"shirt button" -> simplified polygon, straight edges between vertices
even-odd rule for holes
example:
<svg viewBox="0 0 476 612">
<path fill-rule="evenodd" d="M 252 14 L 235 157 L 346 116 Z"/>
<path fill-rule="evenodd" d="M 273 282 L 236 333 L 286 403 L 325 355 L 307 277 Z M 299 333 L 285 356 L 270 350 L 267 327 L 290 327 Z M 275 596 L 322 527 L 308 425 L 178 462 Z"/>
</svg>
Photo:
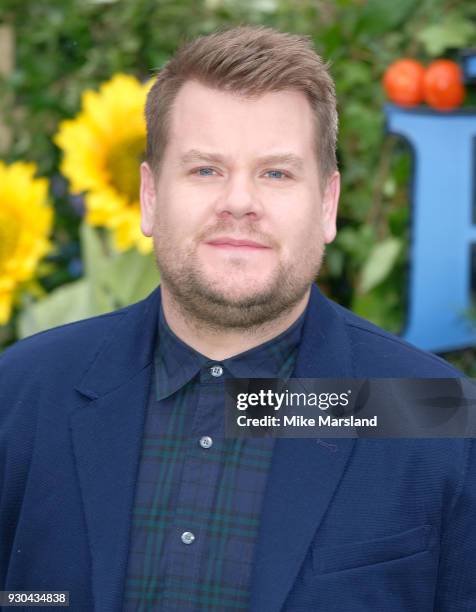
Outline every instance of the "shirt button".
<svg viewBox="0 0 476 612">
<path fill-rule="evenodd" d="M 212 376 L 217 377 L 221 376 L 223 373 L 223 369 L 221 366 L 217 365 L 210 367 L 210 372 Z"/>
<path fill-rule="evenodd" d="M 184 544 L 192 544 L 195 539 L 195 535 L 191 532 L 186 531 L 181 535 L 181 539 Z"/>
<path fill-rule="evenodd" d="M 213 442 L 212 438 L 208 436 L 204 436 L 200 438 L 200 444 L 202 448 L 209 448 L 212 446 Z"/>
</svg>

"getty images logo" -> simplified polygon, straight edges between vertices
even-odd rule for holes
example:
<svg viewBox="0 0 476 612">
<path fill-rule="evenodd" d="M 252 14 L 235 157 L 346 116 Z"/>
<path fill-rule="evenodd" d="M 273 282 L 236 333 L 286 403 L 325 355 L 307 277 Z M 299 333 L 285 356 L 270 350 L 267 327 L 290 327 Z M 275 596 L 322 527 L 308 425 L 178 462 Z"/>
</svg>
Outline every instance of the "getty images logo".
<svg viewBox="0 0 476 612">
<path fill-rule="evenodd" d="M 310 393 L 302 393 L 286 391 L 278 393 L 271 390 L 262 390 L 255 393 L 238 393 L 236 399 L 236 406 L 238 410 L 246 410 L 250 407 L 255 407 L 270 408 L 278 412 L 283 407 L 317 407 L 321 410 L 338 407 L 345 407 L 349 405 L 349 397 L 352 391 L 338 393 L 332 392 Z"/>
</svg>

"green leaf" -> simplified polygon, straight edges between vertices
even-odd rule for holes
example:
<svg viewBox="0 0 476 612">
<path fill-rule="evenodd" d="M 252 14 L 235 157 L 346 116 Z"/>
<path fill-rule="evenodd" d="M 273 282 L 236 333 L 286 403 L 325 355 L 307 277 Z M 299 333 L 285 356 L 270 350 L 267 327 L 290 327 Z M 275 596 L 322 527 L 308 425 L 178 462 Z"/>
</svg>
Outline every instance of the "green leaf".
<svg viewBox="0 0 476 612">
<path fill-rule="evenodd" d="M 401 240 L 393 237 L 389 237 L 375 246 L 372 250 L 362 269 L 359 288 L 361 293 L 366 293 L 379 284 L 387 277 L 393 268 L 399 254 L 401 250 L 402 244 Z"/>
<path fill-rule="evenodd" d="M 83 223 L 80 231 L 82 252 L 85 270 L 85 275 L 82 279 L 58 288 L 37 302 L 25 306 L 20 313 L 18 321 L 18 335 L 23 337 L 60 325 L 105 313 L 140 300 L 147 296 L 159 284 L 159 275 L 156 268 L 153 255 L 145 256 L 134 250 L 121 253 L 112 250 L 101 240 L 99 232 Z"/>
<path fill-rule="evenodd" d="M 92 278 L 96 278 L 104 274 L 104 270 L 114 253 L 110 251 L 108 245 L 103 242 L 100 237 L 99 231 L 83 221 L 80 228 L 81 253 L 84 264 L 85 276 Z"/>
<path fill-rule="evenodd" d="M 101 236 L 97 230 L 83 223 L 81 230 L 81 247 L 85 268 L 85 275 L 90 281 L 95 301 L 102 305 L 105 299 L 116 308 L 122 307 L 146 297 L 159 283 L 159 276 L 155 263 L 153 255 L 143 255 L 133 249 L 123 252 L 115 251 L 109 236 L 105 235 L 105 240 L 101 240 Z"/>
<path fill-rule="evenodd" d="M 348 61 L 339 65 L 338 84 L 339 85 L 338 96 L 345 92 L 352 92 L 353 88 L 366 85 L 372 78 L 371 73 L 371 68 L 366 62 L 349 60 Z"/>
<path fill-rule="evenodd" d="M 134 250 L 129 250 L 110 261 L 104 270 L 100 280 L 102 288 L 112 297 L 117 307 L 124 306 L 144 298 L 159 284 L 160 277 L 156 268 L 153 255 L 145 256 Z"/>
<path fill-rule="evenodd" d="M 338 250 L 335 246 L 331 245 L 326 250 L 324 259 L 326 268 L 330 276 L 336 278 L 340 277 L 343 273 L 344 267 L 344 254 L 342 250 Z"/>
<path fill-rule="evenodd" d="M 115 301 L 104 281 L 108 274 L 108 269 L 115 257 L 117 257 L 117 253 L 109 249 L 105 240 L 101 240 L 100 232 L 96 229 L 83 222 L 80 229 L 81 251 L 84 264 L 84 276 L 88 281 L 92 311 L 96 314 L 98 312 L 106 312 L 120 306 Z"/>
<path fill-rule="evenodd" d="M 90 283 L 85 279 L 68 284 L 57 289 L 41 300 L 24 307 L 19 316 L 17 324 L 18 333 L 21 338 L 43 331 L 47 329 L 100 314 L 109 310 L 107 303 L 104 303 L 102 308 L 92 300 Z"/>
<path fill-rule="evenodd" d="M 352 301 L 351 308 L 354 313 L 394 333 L 400 333 L 402 326 L 401 318 L 396 309 L 396 305 L 398 298 L 394 299 L 393 293 L 380 291 L 379 288 L 364 295 L 354 294 L 354 298 Z"/>
<path fill-rule="evenodd" d="M 337 237 L 335 243 L 335 247 L 350 255 L 354 261 L 360 264 L 367 260 L 368 255 L 372 248 L 375 240 L 372 227 L 368 225 L 362 225 L 356 228 L 350 227 L 345 227 L 338 231 Z"/>
<path fill-rule="evenodd" d="M 374 34 L 383 33 L 399 26 L 407 18 L 409 14 L 415 10 L 415 4 L 414 0 L 400 0 L 393 2 L 386 0 L 367 0 L 361 10 L 358 22 L 359 30 L 363 32 L 368 36 Z"/>
<path fill-rule="evenodd" d="M 474 25 L 469 20 L 456 16 L 449 16 L 437 24 L 429 25 L 417 34 L 417 38 L 430 56 L 436 57 L 442 55 L 448 48 L 458 48 L 466 46 L 474 36 Z"/>
</svg>

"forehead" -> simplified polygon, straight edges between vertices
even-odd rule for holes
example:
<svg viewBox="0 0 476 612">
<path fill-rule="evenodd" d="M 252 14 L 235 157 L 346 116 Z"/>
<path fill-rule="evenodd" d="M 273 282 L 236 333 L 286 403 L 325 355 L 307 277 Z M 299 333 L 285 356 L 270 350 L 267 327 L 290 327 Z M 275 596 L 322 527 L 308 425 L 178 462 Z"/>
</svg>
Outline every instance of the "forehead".
<svg viewBox="0 0 476 612">
<path fill-rule="evenodd" d="M 258 97 L 250 99 L 240 95 L 211 88 L 195 81 L 188 81 L 182 86 L 175 99 L 171 114 L 169 144 L 176 154 L 182 154 L 184 150 L 205 147 L 231 155 L 237 153 L 260 155 L 277 151 L 285 150 L 305 158 L 313 155 L 314 146 L 314 116 L 310 105 L 304 93 L 294 90 L 287 90 L 266 93 Z"/>
</svg>

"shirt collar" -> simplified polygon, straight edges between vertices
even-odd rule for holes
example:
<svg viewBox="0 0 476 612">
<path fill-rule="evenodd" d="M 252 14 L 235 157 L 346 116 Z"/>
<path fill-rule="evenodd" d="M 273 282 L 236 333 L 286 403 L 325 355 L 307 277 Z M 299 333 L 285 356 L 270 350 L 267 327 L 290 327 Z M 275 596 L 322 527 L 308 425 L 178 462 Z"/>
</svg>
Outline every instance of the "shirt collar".
<svg viewBox="0 0 476 612">
<path fill-rule="evenodd" d="M 170 328 L 165 318 L 162 307 L 160 306 L 158 329 L 158 337 L 155 355 L 155 370 L 157 385 L 157 399 L 161 400 L 174 393 L 193 378 L 203 369 L 208 369 L 213 365 L 222 365 L 224 372 L 224 376 L 239 378 L 283 378 L 290 375 L 292 370 L 301 339 L 303 325 L 309 305 L 297 320 L 286 330 L 276 337 L 258 346 L 226 359 L 219 362 L 211 360 L 188 345 L 178 338 Z"/>
</svg>

